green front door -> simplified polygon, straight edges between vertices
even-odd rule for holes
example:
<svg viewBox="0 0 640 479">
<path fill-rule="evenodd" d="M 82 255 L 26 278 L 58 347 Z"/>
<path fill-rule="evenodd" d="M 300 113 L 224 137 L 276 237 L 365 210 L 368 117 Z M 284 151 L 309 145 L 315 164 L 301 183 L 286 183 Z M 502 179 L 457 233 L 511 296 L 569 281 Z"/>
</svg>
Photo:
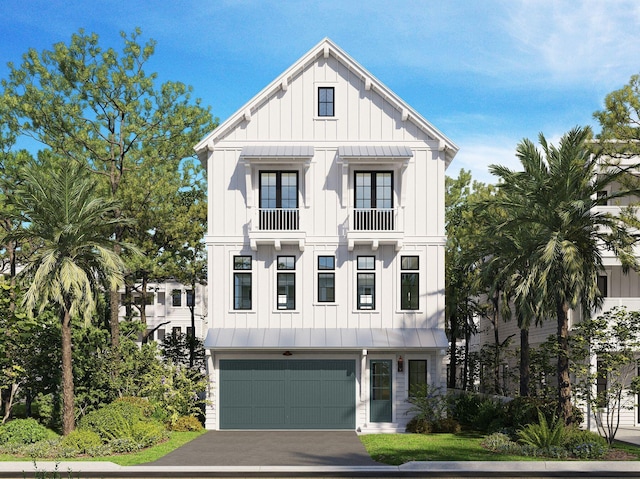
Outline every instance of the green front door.
<svg viewBox="0 0 640 479">
<path fill-rule="evenodd" d="M 392 422 L 392 379 L 391 375 L 392 365 L 392 360 L 370 360 L 371 388 L 370 411 L 370 422 Z"/>
<path fill-rule="evenodd" d="M 219 409 L 221 429 L 355 429 L 355 361 L 351 360 L 220 360 L 220 396 Z"/>
</svg>

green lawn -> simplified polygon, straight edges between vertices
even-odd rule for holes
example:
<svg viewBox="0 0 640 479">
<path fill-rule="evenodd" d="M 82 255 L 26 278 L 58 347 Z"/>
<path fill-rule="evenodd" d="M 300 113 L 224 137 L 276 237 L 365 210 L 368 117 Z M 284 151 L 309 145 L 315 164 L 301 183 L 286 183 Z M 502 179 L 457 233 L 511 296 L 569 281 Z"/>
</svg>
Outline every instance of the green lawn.
<svg viewBox="0 0 640 479">
<path fill-rule="evenodd" d="M 156 460 L 183 445 L 187 443 L 206 432 L 205 430 L 197 432 L 172 432 L 169 439 L 163 443 L 136 453 L 99 457 L 84 457 L 62 460 L 69 461 L 109 461 L 124 466 L 130 466 L 142 464 Z M 28 461 L 32 462 L 33 458 L 14 456 L 4 454 L 0 456 L 0 461 Z"/>
<path fill-rule="evenodd" d="M 481 447 L 482 436 L 469 433 L 456 434 L 382 434 L 362 435 L 360 438 L 366 449 L 373 459 L 379 462 L 391 465 L 398 465 L 412 461 L 525 461 L 550 460 L 546 458 L 535 458 L 494 453 Z M 615 447 L 616 451 L 630 453 L 632 460 L 640 460 L 640 448 L 616 442 Z"/>
</svg>

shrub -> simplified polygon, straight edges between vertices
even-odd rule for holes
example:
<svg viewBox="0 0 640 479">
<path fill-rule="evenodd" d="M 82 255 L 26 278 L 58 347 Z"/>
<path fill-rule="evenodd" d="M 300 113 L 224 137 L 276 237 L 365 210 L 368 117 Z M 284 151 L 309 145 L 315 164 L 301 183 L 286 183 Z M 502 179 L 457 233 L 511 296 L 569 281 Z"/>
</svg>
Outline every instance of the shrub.
<svg viewBox="0 0 640 479">
<path fill-rule="evenodd" d="M 574 427 L 565 428 L 565 432 L 563 445 L 571 454 L 577 458 L 584 459 L 597 459 L 603 457 L 609 449 L 606 439 L 602 437 L 598 434 L 590 431 L 578 429 Z"/>
<path fill-rule="evenodd" d="M 100 437 L 96 432 L 86 429 L 76 429 L 62 439 L 61 444 L 62 447 L 72 449 L 81 454 L 89 454 L 102 446 L 103 443 Z"/>
<path fill-rule="evenodd" d="M 108 442 L 114 439 L 121 438 L 131 438 L 131 430 L 133 423 L 125 418 L 120 410 L 107 406 L 98 410 L 90 412 L 79 421 L 80 428 L 92 431 L 98 434 L 103 442 Z"/>
<path fill-rule="evenodd" d="M 543 413 L 539 412 L 539 423 L 529 424 L 522 429 L 518 431 L 518 438 L 520 443 L 541 449 L 548 449 L 552 447 L 563 445 L 564 433 L 565 428 L 563 422 L 559 420 L 555 420 L 551 423 L 549 423 Z"/>
<path fill-rule="evenodd" d="M 447 409 L 447 402 L 446 398 L 442 393 L 440 388 L 425 383 L 416 386 L 412 389 L 409 397 L 407 400 L 412 406 L 408 409 L 407 414 L 415 413 L 415 417 L 429 421 L 434 421 L 444 417 Z"/>
<path fill-rule="evenodd" d="M 479 409 L 481 399 L 478 395 L 469 393 L 463 393 L 452 397 L 451 401 L 450 410 L 452 417 L 456 419 L 461 425 L 468 428 L 472 428 Z"/>
<path fill-rule="evenodd" d="M 138 444 L 139 448 L 144 448 L 155 444 L 167 438 L 166 430 L 163 424 L 155 421 L 139 421 L 133 424 L 131 438 Z"/>
<path fill-rule="evenodd" d="M 139 409 L 143 417 L 149 418 L 153 415 L 155 407 L 149 400 L 145 398 L 129 396 L 125 396 L 116 400 L 111 404 L 117 405 L 121 403 L 129 404 L 134 406 Z"/>
<path fill-rule="evenodd" d="M 509 436 L 503 433 L 496 432 L 485 437 L 481 443 L 482 447 L 492 451 L 507 454 L 522 455 L 522 446 L 511 440 Z"/>
<path fill-rule="evenodd" d="M 0 427 L 0 444 L 10 443 L 25 444 L 30 444 L 45 440 L 57 438 L 57 434 L 38 423 L 35 419 L 29 418 L 27 419 L 19 419 L 11 421 Z"/>
<path fill-rule="evenodd" d="M 431 427 L 431 422 L 425 419 L 417 417 L 413 417 L 408 423 L 406 427 L 405 431 L 411 433 L 423 434 L 427 434 L 432 432 Z"/>
<path fill-rule="evenodd" d="M 137 442 L 131 438 L 116 438 L 108 442 L 108 446 L 113 453 L 129 453 L 137 451 L 141 448 Z"/>
<path fill-rule="evenodd" d="M 170 426 L 170 430 L 175 431 L 179 431 L 183 432 L 190 431 L 199 431 L 203 429 L 203 427 L 199 420 L 194 416 L 182 416 L 177 419 L 175 423 Z"/>
<path fill-rule="evenodd" d="M 461 427 L 459 423 L 455 419 L 451 418 L 442 418 L 432 422 L 431 425 L 432 432 L 437 433 L 449 433 L 456 434 L 461 432 Z"/>
</svg>

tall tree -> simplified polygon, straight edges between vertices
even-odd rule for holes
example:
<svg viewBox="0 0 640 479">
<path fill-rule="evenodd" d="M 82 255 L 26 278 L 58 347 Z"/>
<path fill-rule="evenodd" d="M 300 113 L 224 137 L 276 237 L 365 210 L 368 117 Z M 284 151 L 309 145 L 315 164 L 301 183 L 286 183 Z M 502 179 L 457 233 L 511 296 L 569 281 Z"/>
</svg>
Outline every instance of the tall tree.
<svg viewBox="0 0 640 479">
<path fill-rule="evenodd" d="M 32 49 L 25 54 L 19 67 L 9 64 L 10 71 L 9 80 L 3 82 L 4 90 L 3 101 L 12 113 L 12 121 L 19 126 L 21 132 L 45 144 L 60 156 L 87 166 L 102 179 L 101 188 L 109 197 L 123 200 L 111 212 L 115 219 L 121 216 L 136 218 L 148 206 L 138 200 L 146 197 L 143 188 L 153 185 L 162 186 L 169 175 L 179 175 L 181 160 L 193 156 L 192 146 L 216 125 L 209 111 L 191 98 L 192 89 L 179 82 L 166 82 L 156 87 L 157 73 L 146 74 L 144 68 L 155 50 L 155 41 L 139 42 L 140 28 L 129 35 L 120 33 L 124 44 L 121 54 L 112 48 L 101 47 L 97 34 L 87 34 L 82 30 L 73 35 L 69 43 L 56 43 L 52 50 L 44 50 L 40 53 Z M 117 347 L 119 339 L 118 306 L 119 296 L 115 289 L 110 294 L 111 328 L 112 344 Z M 120 252 L 118 242 L 127 239 L 125 228 L 117 222 L 112 225 L 116 252 Z M 142 171 L 149 181 L 140 182 L 138 176 Z M 161 194 L 155 191 L 152 198 L 160 198 Z"/>
<path fill-rule="evenodd" d="M 569 371 L 568 317 L 570 309 L 580 308 L 585 316 L 590 316 L 591 312 L 602 304 L 602 297 L 597 286 L 597 277 L 602 268 L 602 249 L 607 248 L 616 253 L 625 269 L 638 266 L 632 250 L 635 239 L 629 228 L 635 221 L 630 215 L 615 216 L 597 212 L 594 208 L 617 198 L 629 195 L 630 191 L 620 190 L 602 195 L 602 191 L 628 173 L 628 169 L 612 164 L 603 164 L 604 159 L 592 154 L 588 144 L 591 134 L 590 129 L 576 127 L 562 137 L 558 147 L 549 144 L 543 134 L 539 135 L 540 151 L 528 138 L 519 143 L 516 152 L 524 171 L 514 171 L 502 166 L 491 166 L 490 171 L 502 180 L 499 187 L 505 194 L 501 204 L 509 213 L 508 219 L 499 227 L 503 233 L 528 235 L 527 246 L 520 254 L 529 261 L 529 272 L 517 287 L 517 293 L 534 299 L 540 311 L 555 315 L 557 322 L 558 355 L 557 363 L 558 396 L 560 412 L 566 422 L 572 421 L 571 382 Z"/>
<path fill-rule="evenodd" d="M 57 165 L 50 163 L 45 165 L 34 164 L 23 172 L 24 181 L 10 201 L 19 213 L 18 219 L 23 228 L 11 235 L 18 240 L 28 239 L 37 246 L 33 254 L 27 261 L 21 274 L 27 277 L 30 285 L 25 294 L 24 303 L 27 312 L 42 311 L 50 304 L 58 308 L 61 332 L 63 411 L 63 433 L 67 434 L 75 428 L 74 407 L 74 385 L 72 361 L 72 319 L 80 317 L 89 320 L 95 308 L 97 294 L 104 287 L 113 289 L 121 286 L 123 282 L 124 263 L 114 251 L 116 243 L 111 234 L 113 228 L 125 225 L 125 219 L 113 214 L 119 207 L 117 202 L 97 196 L 96 184 L 84 167 L 76 163 Z"/>
<path fill-rule="evenodd" d="M 598 135 L 599 145 L 605 154 L 613 158 L 635 155 L 640 152 L 640 75 L 633 75 L 628 84 L 608 94 L 605 98 L 603 110 L 596 111 L 593 116 L 599 121 L 602 129 Z"/>
</svg>

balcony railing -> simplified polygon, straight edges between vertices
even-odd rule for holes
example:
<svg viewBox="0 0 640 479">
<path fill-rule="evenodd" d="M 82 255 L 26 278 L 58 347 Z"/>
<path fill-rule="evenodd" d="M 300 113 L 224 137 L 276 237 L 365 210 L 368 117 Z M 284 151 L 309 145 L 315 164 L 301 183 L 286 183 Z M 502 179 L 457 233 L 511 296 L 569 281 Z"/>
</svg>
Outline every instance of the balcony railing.
<svg viewBox="0 0 640 479">
<path fill-rule="evenodd" d="M 394 231 L 397 223 L 397 212 L 395 208 L 355 208 L 353 211 L 353 231 Z"/>
<path fill-rule="evenodd" d="M 258 208 L 258 226 L 260 231 L 295 231 L 299 230 L 299 208 L 286 208 L 288 209 L 278 208 Z"/>
</svg>

